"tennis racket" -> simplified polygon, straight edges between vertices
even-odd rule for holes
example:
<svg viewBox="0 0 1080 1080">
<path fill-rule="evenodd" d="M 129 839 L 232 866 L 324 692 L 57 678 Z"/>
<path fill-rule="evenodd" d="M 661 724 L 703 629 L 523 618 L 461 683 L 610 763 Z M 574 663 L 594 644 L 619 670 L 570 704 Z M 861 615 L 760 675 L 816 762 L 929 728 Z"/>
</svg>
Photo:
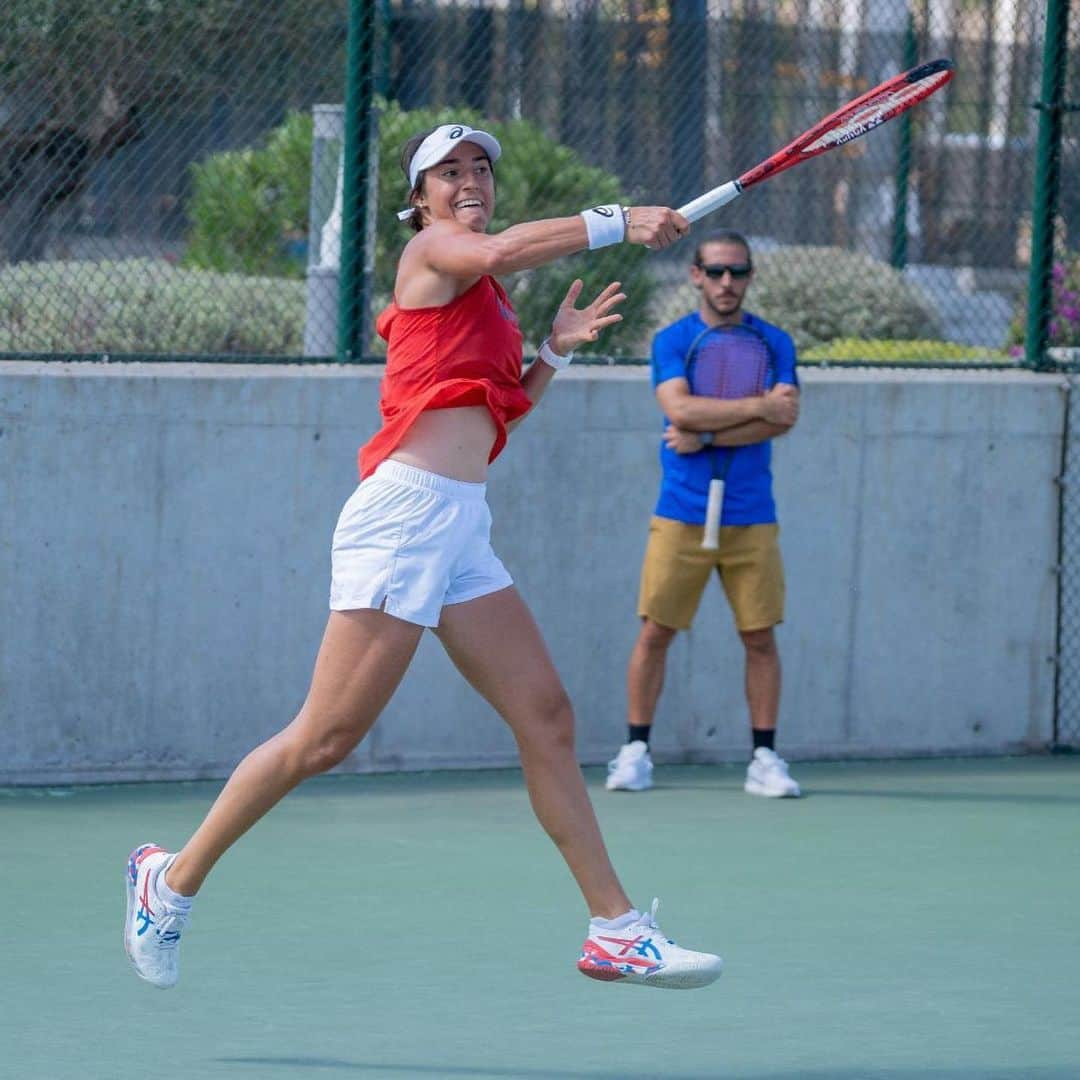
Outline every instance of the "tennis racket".
<svg viewBox="0 0 1080 1080">
<path fill-rule="evenodd" d="M 687 352 L 686 377 L 693 394 L 730 400 L 762 395 L 766 392 L 772 367 L 771 352 L 763 336 L 744 323 L 731 326 L 711 327 L 699 334 Z M 723 507 L 725 480 L 736 447 L 709 448 L 705 451 L 710 455 L 712 465 L 702 545 L 703 549 L 716 550 L 719 546 L 719 530 Z"/>
<path fill-rule="evenodd" d="M 803 161 L 850 142 L 905 111 L 942 87 L 954 76 L 954 65 L 949 59 L 936 59 L 891 78 L 824 118 L 785 147 L 737 178 L 707 192 L 680 208 L 679 212 L 692 223 L 734 200 L 746 189 Z"/>
</svg>

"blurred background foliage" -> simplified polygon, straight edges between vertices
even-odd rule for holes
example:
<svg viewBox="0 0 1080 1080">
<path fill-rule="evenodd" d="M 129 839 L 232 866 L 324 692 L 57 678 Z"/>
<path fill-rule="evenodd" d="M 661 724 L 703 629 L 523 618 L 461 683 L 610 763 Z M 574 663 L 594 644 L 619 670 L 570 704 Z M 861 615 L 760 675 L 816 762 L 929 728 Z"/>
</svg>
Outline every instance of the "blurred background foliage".
<svg viewBox="0 0 1080 1080">
<path fill-rule="evenodd" d="M 943 341 L 995 363 L 1003 347 L 1020 348 L 1031 241 L 1031 207 L 1046 4 L 1039 0 L 881 0 L 872 4 L 673 0 L 565 4 L 558 0 L 385 0 L 369 33 L 381 104 L 374 306 L 388 297 L 396 255 L 409 233 L 394 218 L 405 189 L 395 161 L 404 135 L 440 120 L 463 119 L 493 129 L 505 143 L 495 228 L 611 200 L 677 204 L 754 163 L 817 118 L 916 58 L 950 55 L 958 65 L 954 84 L 910 115 L 910 131 L 898 122 L 753 191 L 714 221 L 751 235 L 760 261 L 750 305 L 792 332 L 811 360 L 834 342 L 880 342 L 873 358 L 886 363 L 900 341 Z M 345 100 L 347 0 L 283 0 L 263 6 L 211 0 L 6 0 L 0 22 L 0 310 L 16 313 L 1 329 L 8 351 L 19 355 L 47 337 L 61 353 L 81 351 L 90 325 L 109 325 L 132 352 L 224 353 L 300 348 L 303 332 L 279 333 L 282 320 L 292 320 L 308 257 L 311 109 Z M 618 278 L 630 294 L 626 321 L 594 348 L 621 357 L 645 357 L 653 331 L 697 303 L 684 287 L 689 253 L 680 245 L 656 256 L 630 248 L 584 255 L 507 282 L 528 337 L 539 341 L 569 281 L 580 273 L 590 290 Z M 1046 312 L 1052 348 L 1077 348 L 1077 239 L 1080 227 L 1080 139 L 1072 113 L 1065 117 L 1053 309 Z M 191 313 L 158 323 L 168 334 L 135 332 L 146 323 L 124 297 L 177 292 L 222 334 L 178 338 Z M 263 335 L 233 332 L 234 314 L 209 310 L 246 287 L 251 309 L 284 304 Z M 1075 7 L 1066 43 L 1067 100 L 1080 100 L 1080 16 Z M 138 290 L 124 289 L 136 267 L 146 280 Z"/>
</svg>

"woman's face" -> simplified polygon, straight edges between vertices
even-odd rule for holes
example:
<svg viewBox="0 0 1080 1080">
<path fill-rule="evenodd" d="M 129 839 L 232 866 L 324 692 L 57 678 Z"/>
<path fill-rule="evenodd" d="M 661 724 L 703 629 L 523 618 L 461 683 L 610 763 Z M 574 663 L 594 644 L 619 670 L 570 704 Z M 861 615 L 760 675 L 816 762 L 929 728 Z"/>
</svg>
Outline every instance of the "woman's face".
<svg viewBox="0 0 1080 1080">
<path fill-rule="evenodd" d="M 440 220 L 456 220 L 477 233 L 485 231 L 493 213 L 495 197 L 494 175 L 487 154 L 477 144 L 465 141 L 457 145 L 450 156 L 426 170 L 418 203 L 425 212 L 425 224 Z"/>
</svg>

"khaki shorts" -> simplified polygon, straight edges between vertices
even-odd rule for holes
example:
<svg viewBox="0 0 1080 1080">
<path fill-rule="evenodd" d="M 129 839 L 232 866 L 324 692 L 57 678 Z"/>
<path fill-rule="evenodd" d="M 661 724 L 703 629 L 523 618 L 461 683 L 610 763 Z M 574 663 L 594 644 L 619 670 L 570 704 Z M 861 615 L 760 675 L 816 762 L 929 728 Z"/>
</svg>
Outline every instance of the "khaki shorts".
<svg viewBox="0 0 1080 1080">
<path fill-rule="evenodd" d="M 712 569 L 718 572 L 739 632 L 770 628 L 783 620 L 785 589 L 777 523 L 721 527 L 719 550 L 711 551 L 701 548 L 703 527 L 656 516 L 651 519 L 647 547 L 642 570 L 637 614 L 677 631 L 690 628 Z"/>
</svg>

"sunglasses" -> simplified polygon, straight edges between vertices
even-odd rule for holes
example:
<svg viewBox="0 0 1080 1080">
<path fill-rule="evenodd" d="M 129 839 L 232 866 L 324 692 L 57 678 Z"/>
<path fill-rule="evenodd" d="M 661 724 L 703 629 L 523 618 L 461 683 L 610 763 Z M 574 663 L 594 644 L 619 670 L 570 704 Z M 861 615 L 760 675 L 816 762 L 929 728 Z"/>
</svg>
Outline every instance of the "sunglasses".
<svg viewBox="0 0 1080 1080">
<path fill-rule="evenodd" d="M 733 279 L 743 279 L 749 276 L 753 269 L 751 261 L 734 264 L 706 264 L 696 263 L 697 267 L 710 279 L 721 279 L 725 273 L 730 273 Z"/>
</svg>

